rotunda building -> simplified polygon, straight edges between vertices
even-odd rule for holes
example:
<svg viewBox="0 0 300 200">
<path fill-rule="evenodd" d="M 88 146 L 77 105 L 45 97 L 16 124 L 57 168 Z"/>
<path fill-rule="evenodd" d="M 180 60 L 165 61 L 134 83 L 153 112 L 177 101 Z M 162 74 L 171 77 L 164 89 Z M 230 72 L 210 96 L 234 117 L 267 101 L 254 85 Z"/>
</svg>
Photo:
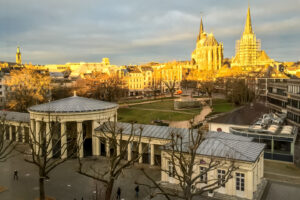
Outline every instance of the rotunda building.
<svg viewBox="0 0 300 200">
<path fill-rule="evenodd" d="M 71 150 L 73 145 L 77 146 L 80 157 L 96 155 L 94 156 L 100 155 L 100 143 L 99 138 L 95 137 L 94 130 L 101 124 L 107 121 L 111 121 L 116 120 L 117 114 L 118 104 L 92 99 L 77 96 L 74 93 L 74 96 L 58 100 L 43 104 L 33 106 L 28 109 L 30 116 L 30 126 L 34 136 L 37 141 L 41 141 L 41 137 L 50 142 L 48 148 L 51 151 L 49 157 L 59 157 L 64 158 L 72 156 Z M 62 151 L 63 147 L 66 149 Z"/>
</svg>

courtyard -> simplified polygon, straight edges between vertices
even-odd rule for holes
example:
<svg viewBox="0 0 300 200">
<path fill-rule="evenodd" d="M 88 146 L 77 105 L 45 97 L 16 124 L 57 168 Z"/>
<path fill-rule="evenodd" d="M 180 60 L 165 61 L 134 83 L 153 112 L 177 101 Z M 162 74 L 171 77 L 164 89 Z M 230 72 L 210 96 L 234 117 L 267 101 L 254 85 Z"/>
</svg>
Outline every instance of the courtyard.
<svg viewBox="0 0 300 200">
<path fill-rule="evenodd" d="M 85 200 L 90 200 L 95 199 L 96 190 L 104 192 L 102 184 L 84 176 L 79 174 L 76 172 L 78 164 L 76 159 L 72 159 L 67 161 L 53 170 L 50 174 L 49 179 L 45 184 L 46 195 L 50 197 L 55 197 L 56 200 L 75 200 L 73 199 L 81 200 L 82 198 Z M 0 164 L 0 172 L 1 176 L 0 181 L 0 185 L 5 189 L 1 193 L 1 186 L 0 189 L 0 200 L 32 200 L 38 197 L 39 193 L 38 178 L 38 171 L 36 167 L 24 161 L 23 155 L 18 155 Z M 146 165 L 136 165 L 132 168 L 124 171 L 124 173 L 120 176 L 115 185 L 113 196 L 117 195 L 116 194 L 117 187 L 120 187 L 122 192 L 121 197 L 125 199 L 135 199 L 135 194 L 134 190 L 136 181 L 143 183 L 147 182 L 139 168 L 142 167 L 153 177 L 158 180 L 160 179 L 160 171 L 155 168 L 151 168 Z M 140 199 L 142 199 L 149 194 L 149 190 L 141 185 L 140 187 Z M 98 167 L 102 167 L 107 163 L 107 159 L 101 156 L 97 162 Z M 13 180 L 13 176 L 14 170 L 18 170 L 19 180 Z M 91 157 L 85 159 L 84 162 L 95 162 L 95 158 Z"/>
</svg>

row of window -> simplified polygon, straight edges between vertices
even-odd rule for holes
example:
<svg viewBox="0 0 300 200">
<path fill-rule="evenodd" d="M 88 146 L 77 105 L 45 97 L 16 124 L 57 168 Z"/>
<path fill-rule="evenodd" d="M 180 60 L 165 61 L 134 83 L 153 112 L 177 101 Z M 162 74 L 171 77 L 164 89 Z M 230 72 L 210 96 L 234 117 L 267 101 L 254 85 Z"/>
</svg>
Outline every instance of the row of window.
<svg viewBox="0 0 300 200">
<path fill-rule="evenodd" d="M 288 85 L 288 92 L 290 93 L 299 94 L 300 92 L 300 87 L 295 85 Z"/>
<path fill-rule="evenodd" d="M 293 114 L 295 113 L 288 112 L 287 114 L 287 118 L 291 120 L 300 124 L 300 116 L 298 115 Z"/>
<path fill-rule="evenodd" d="M 246 174 L 237 172 L 235 177 L 236 185 L 236 190 L 239 191 L 244 191 L 245 189 L 245 175 Z M 219 170 L 221 169 L 217 170 L 218 176 L 217 174 L 218 178 L 219 182 L 218 181 L 218 186 L 225 187 L 226 177 L 226 171 L 224 170 Z M 207 184 L 207 168 L 205 167 L 201 167 L 200 165 L 200 182 Z M 168 163 L 168 167 L 169 177 L 175 178 L 175 170 L 174 166 L 172 162 L 170 162 Z"/>
</svg>

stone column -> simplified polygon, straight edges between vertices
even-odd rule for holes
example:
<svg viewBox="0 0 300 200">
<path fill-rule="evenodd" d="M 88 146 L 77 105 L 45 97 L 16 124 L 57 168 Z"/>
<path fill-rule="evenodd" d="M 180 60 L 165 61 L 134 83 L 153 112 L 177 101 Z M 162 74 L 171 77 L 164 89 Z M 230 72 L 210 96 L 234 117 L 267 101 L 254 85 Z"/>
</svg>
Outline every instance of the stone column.
<svg viewBox="0 0 300 200">
<path fill-rule="evenodd" d="M 77 122 L 77 143 L 79 150 L 78 148 L 79 152 L 79 156 L 81 159 L 84 155 L 83 148 L 83 135 L 82 126 L 82 122 Z"/>
<path fill-rule="evenodd" d="M 20 126 L 20 132 L 22 140 L 21 142 L 25 143 L 26 139 L 25 141 L 25 127 L 24 126 Z"/>
<path fill-rule="evenodd" d="M 35 152 L 35 144 L 34 140 L 35 136 L 35 122 L 32 118 L 30 121 L 29 134 L 29 144 L 32 144 L 33 145 L 33 149 Z"/>
<path fill-rule="evenodd" d="M 97 136 L 96 138 L 95 131 L 94 129 L 96 128 L 96 121 L 92 121 L 92 146 L 93 156 L 99 156 L 100 154 L 100 140 Z"/>
<path fill-rule="evenodd" d="M 34 138 L 35 138 L 34 142 L 35 146 L 35 150 L 37 155 L 42 155 L 41 142 L 41 137 L 40 139 L 41 131 L 41 122 L 36 120 L 35 123 L 35 133 Z"/>
<path fill-rule="evenodd" d="M 12 133 L 12 125 L 9 125 L 9 140 L 13 141 L 11 140 L 13 140 Z"/>
<path fill-rule="evenodd" d="M 52 122 L 46 122 L 46 133 L 45 131 L 46 137 L 46 144 L 48 145 L 47 152 L 47 156 L 48 158 L 52 158 L 53 154 L 52 145 L 52 135 L 50 127 L 51 123 Z"/>
<path fill-rule="evenodd" d="M 120 154 L 120 151 L 121 147 L 121 145 L 120 147 L 121 143 L 120 139 L 117 139 L 117 156 L 121 155 Z"/>
<path fill-rule="evenodd" d="M 290 147 L 290 152 L 293 157 L 294 157 L 294 149 L 295 147 L 294 142 L 291 142 Z"/>
<path fill-rule="evenodd" d="M 139 148 L 139 157 L 140 155 L 139 159 L 139 163 L 143 163 L 143 153 L 142 146 L 143 146 L 141 142 L 140 141 Z"/>
<path fill-rule="evenodd" d="M 67 122 L 61 122 L 61 158 L 63 159 L 67 158 L 67 145 L 68 147 L 67 140 L 66 124 L 66 123 Z"/>
<path fill-rule="evenodd" d="M 132 160 L 132 144 L 130 141 L 128 144 L 127 157 L 128 161 Z"/>
<path fill-rule="evenodd" d="M 272 157 L 273 159 L 274 147 L 274 139 L 272 137 L 271 144 L 271 149 Z"/>
<path fill-rule="evenodd" d="M 105 144 L 106 152 L 106 157 L 110 157 L 110 143 L 109 138 L 106 138 L 106 146 Z"/>
<path fill-rule="evenodd" d="M 155 164 L 154 159 L 155 161 L 155 153 L 154 148 L 154 144 L 150 144 L 151 146 L 150 145 L 151 151 L 151 156 L 150 165 L 154 166 L 153 165 Z"/>
</svg>

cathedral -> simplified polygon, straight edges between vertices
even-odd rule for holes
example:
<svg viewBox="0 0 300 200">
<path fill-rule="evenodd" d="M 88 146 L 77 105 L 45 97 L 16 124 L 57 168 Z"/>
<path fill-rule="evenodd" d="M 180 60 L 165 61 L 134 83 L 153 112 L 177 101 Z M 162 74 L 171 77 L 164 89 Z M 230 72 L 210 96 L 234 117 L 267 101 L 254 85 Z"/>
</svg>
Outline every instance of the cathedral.
<svg viewBox="0 0 300 200">
<path fill-rule="evenodd" d="M 193 51 L 192 56 L 192 63 L 197 66 L 198 71 L 199 70 L 207 70 L 211 71 L 211 70 L 215 71 L 220 69 L 222 67 L 223 55 L 223 45 L 222 43 L 218 43 L 213 34 L 212 33 L 208 34 L 204 32 L 203 23 L 201 17 L 200 30 L 197 39 L 196 49 Z"/>
<path fill-rule="evenodd" d="M 260 40 L 256 39 L 256 36 L 253 31 L 252 27 L 250 11 L 250 7 L 248 7 L 246 22 L 245 26 L 244 31 L 240 40 L 236 42 L 236 54 L 234 58 L 232 60 L 231 66 L 233 67 L 237 66 L 242 68 L 244 70 L 249 70 L 254 68 L 252 67 L 271 65 L 274 63 L 274 60 L 270 59 L 266 53 L 266 52 L 261 50 L 261 44 Z"/>
</svg>

